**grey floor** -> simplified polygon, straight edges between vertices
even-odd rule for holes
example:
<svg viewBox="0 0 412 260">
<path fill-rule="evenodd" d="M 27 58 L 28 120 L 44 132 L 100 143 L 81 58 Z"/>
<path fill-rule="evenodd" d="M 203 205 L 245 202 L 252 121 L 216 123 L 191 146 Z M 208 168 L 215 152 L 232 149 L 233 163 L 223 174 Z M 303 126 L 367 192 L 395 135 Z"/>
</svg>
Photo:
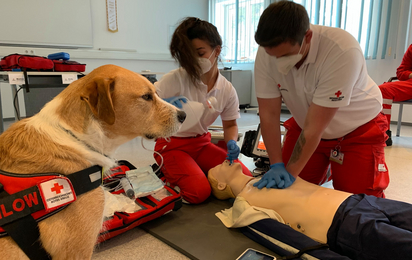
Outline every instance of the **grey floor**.
<svg viewBox="0 0 412 260">
<path fill-rule="evenodd" d="M 142 259 L 149 260 L 160 259 L 183 260 L 188 258 L 138 227 L 98 245 L 92 258 L 93 260 L 136 259 Z M 390 172 L 390 183 L 385 193 L 387 198 L 412 203 L 412 192 L 411 188 L 412 180 L 411 162 L 412 154 L 412 126 L 402 126 L 400 137 L 393 136 L 393 146 L 385 148 L 386 161 Z M 136 166 L 144 166 L 154 164 L 155 162 L 151 154 L 155 143 L 137 138 L 119 147 L 115 158 L 127 160 Z M 243 133 L 249 130 L 256 130 L 259 120 L 256 111 L 249 111 L 245 113 L 242 112 L 241 117 L 238 121 L 239 131 Z M 252 170 L 254 167 L 253 160 L 245 156 L 241 155 L 240 160 Z M 282 120 L 285 120 L 291 116 L 288 113 L 282 114 Z M 396 125 L 391 125 L 392 132 L 396 133 Z M 219 119 L 214 123 L 217 125 L 222 125 Z M 325 187 L 332 187 L 332 183 L 326 183 Z M 239 147 L 242 144 L 243 138 L 239 140 Z M 5 125 L 6 129 L 10 123 L 8 120 Z M 143 142 L 145 148 L 141 147 Z"/>
</svg>

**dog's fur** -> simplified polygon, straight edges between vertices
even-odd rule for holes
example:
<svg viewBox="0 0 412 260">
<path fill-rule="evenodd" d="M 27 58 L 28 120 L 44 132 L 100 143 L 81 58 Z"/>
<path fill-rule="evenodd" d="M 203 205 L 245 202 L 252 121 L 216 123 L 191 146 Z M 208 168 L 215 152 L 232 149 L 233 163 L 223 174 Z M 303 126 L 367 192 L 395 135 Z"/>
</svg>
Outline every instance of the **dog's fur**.
<svg viewBox="0 0 412 260">
<path fill-rule="evenodd" d="M 94 165 L 99 165 L 106 168 L 114 166 L 114 160 L 110 157 L 120 145 L 138 136 L 149 138 L 167 137 L 175 133 L 184 119 L 185 113 L 161 99 L 156 95 L 154 86 L 146 79 L 136 73 L 114 65 L 106 65 L 98 68 L 70 85 L 51 101 L 36 115 L 13 124 L 0 137 L 0 170 L 19 174 L 55 172 L 67 175 Z M 103 188 L 97 188 L 78 197 L 76 201 L 60 212 L 39 223 L 41 244 L 54 259 L 90 259 L 103 221 L 104 197 Z M 9 236 L 0 239 L 1 259 L 29 259 Z M 74 137 L 64 129 L 71 131 L 79 140 Z"/>
</svg>

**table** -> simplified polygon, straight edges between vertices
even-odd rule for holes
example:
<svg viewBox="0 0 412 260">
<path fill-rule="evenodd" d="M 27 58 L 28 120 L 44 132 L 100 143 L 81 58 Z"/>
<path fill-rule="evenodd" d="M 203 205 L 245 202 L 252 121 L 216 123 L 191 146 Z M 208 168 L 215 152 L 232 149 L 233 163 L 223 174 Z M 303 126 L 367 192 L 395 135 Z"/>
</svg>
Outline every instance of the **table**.
<svg viewBox="0 0 412 260">
<path fill-rule="evenodd" d="M 82 73 L 72 72 L 27 72 L 29 88 L 41 88 L 54 87 L 58 86 L 65 87 L 69 85 L 73 81 L 86 75 Z M 18 87 L 22 87 L 24 83 L 24 79 L 23 72 L 5 71 L 0 71 L 0 83 L 9 83 L 12 89 L 12 97 L 14 100 L 13 104 L 15 108 L 14 110 L 15 120 L 18 121 L 20 117 L 19 104 L 18 96 L 17 95 Z M 4 132 L 3 113 L 1 101 L 1 91 L 0 94 L 0 133 Z"/>
</svg>

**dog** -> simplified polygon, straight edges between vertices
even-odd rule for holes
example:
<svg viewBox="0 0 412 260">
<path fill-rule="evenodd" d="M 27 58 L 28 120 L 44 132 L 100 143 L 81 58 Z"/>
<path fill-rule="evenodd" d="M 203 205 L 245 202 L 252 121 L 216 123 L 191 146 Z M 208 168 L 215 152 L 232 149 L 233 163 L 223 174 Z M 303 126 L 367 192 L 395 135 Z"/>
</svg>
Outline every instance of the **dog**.
<svg viewBox="0 0 412 260">
<path fill-rule="evenodd" d="M 144 77 L 136 73 L 114 65 L 105 65 L 95 69 L 85 76 L 73 82 L 58 95 L 44 106 L 38 114 L 12 124 L 0 137 L 0 170 L 17 174 L 58 173 L 66 176 L 94 165 L 109 168 L 115 166 L 115 161 L 111 156 L 120 145 L 139 136 L 149 139 L 172 136 L 177 131 L 185 118 L 184 112 L 159 98 L 153 85 Z M 104 192 L 101 186 L 76 197 L 75 201 L 59 212 L 38 223 L 41 245 L 52 259 L 91 259 L 97 238 L 102 229 L 104 205 Z M 29 259 L 10 236 L 0 238 L 1 259 Z"/>
</svg>

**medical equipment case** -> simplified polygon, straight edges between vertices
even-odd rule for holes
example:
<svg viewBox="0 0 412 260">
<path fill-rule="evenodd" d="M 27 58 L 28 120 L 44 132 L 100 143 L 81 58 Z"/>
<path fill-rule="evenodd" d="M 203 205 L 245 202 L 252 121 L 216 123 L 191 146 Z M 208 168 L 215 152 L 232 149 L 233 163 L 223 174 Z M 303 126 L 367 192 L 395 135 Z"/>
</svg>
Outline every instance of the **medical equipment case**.
<svg viewBox="0 0 412 260">
<path fill-rule="evenodd" d="M 131 229 L 144 223 L 159 217 L 172 211 L 175 211 L 181 208 L 182 204 L 182 198 L 179 192 L 166 185 L 163 187 L 166 191 L 167 196 L 161 199 L 157 199 L 155 196 L 149 195 L 144 197 L 136 198 L 134 202 L 142 208 L 138 211 L 133 213 L 117 212 L 111 217 L 104 220 L 103 228 L 98 238 L 98 243 L 102 242 L 121 234 Z M 118 161 L 119 166 L 111 169 L 113 173 L 112 177 L 103 179 L 104 185 L 114 187 L 118 185 L 121 178 L 126 176 L 126 171 L 136 169 L 132 164 L 124 160 Z M 125 193 L 123 189 L 111 192 L 115 194 Z"/>
</svg>

